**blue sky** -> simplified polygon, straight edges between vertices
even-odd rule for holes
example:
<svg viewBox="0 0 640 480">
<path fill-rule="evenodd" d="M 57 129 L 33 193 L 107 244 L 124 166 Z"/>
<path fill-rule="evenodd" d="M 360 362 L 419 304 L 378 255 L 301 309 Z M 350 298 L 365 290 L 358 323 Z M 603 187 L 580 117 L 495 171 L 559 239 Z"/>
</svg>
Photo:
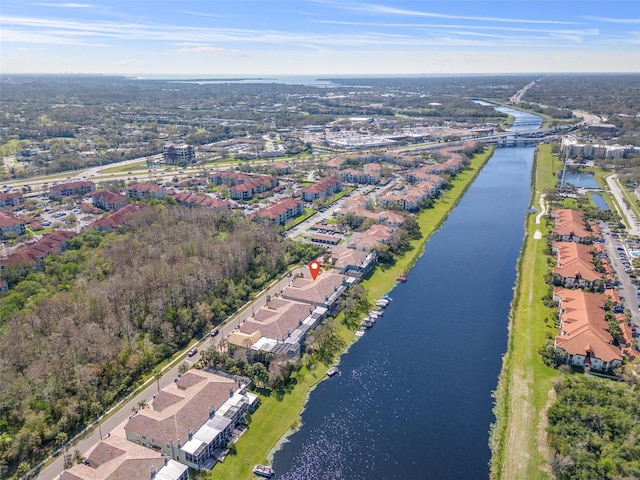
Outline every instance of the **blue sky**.
<svg viewBox="0 0 640 480">
<path fill-rule="evenodd" d="M 0 4 L 0 73 L 93 73 L 227 75 L 324 74 L 433 74 L 559 72 L 640 72 L 640 0 L 471 1 L 337 0 L 90 0 L 60 1 L 2 0 Z"/>
</svg>

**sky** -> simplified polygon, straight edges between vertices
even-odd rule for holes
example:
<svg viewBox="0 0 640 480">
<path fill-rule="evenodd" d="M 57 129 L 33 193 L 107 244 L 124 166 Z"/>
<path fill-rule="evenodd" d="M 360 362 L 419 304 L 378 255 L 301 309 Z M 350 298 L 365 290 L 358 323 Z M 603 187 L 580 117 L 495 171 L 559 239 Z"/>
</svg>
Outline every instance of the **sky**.
<svg viewBox="0 0 640 480">
<path fill-rule="evenodd" d="M 640 72 L 640 0 L 503 0 L 499 1 L 425 0 L 247 0 L 85 0 L 66 1 L 1 0 L 0 5 L 0 73 L 94 73 L 140 75 L 313 75 L 527 73 L 568 72 Z"/>
</svg>

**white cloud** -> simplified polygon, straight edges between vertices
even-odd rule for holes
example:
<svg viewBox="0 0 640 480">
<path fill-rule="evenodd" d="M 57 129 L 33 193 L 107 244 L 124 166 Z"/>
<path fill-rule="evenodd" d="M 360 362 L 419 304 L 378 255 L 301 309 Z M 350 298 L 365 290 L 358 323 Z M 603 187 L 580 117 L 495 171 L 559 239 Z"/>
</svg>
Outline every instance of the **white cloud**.
<svg viewBox="0 0 640 480">
<path fill-rule="evenodd" d="M 609 23 L 628 24 L 640 24 L 640 18 L 611 18 L 605 17 L 589 16 L 584 18 L 597 21 Z"/>
<path fill-rule="evenodd" d="M 37 3 L 34 5 L 39 6 L 45 7 L 66 8 L 91 8 L 94 6 L 92 5 L 87 4 L 69 3 Z"/>
<path fill-rule="evenodd" d="M 185 44 L 180 44 L 179 53 L 194 53 L 218 56 L 247 56 L 246 52 L 221 48 L 203 44 L 192 44 L 189 43 Z"/>
<path fill-rule="evenodd" d="M 370 14 L 396 15 L 400 16 L 423 17 L 460 20 L 485 21 L 511 23 L 544 24 L 576 24 L 576 22 L 549 20 L 541 20 L 514 18 L 470 16 L 443 14 L 430 12 L 404 9 L 382 5 L 356 2 L 338 2 L 330 0 L 318 0 L 318 2 L 326 5 L 330 5 L 336 8 Z"/>
<path fill-rule="evenodd" d="M 221 15 L 216 14 L 206 13 L 194 11 L 182 11 L 179 13 L 181 13 L 194 16 L 210 18 L 221 18 Z"/>
</svg>

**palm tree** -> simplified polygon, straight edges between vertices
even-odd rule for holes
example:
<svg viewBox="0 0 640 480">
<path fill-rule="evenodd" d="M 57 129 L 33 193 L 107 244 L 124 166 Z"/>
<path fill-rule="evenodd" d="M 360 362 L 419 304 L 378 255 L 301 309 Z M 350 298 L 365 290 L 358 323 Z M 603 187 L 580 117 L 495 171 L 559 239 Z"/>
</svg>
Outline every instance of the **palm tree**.
<svg viewBox="0 0 640 480">
<path fill-rule="evenodd" d="M 156 380 L 157 384 L 158 393 L 160 392 L 160 388 L 159 381 L 162 376 L 162 371 L 161 373 L 160 369 L 156 369 L 153 371 L 153 375 Z"/>
</svg>

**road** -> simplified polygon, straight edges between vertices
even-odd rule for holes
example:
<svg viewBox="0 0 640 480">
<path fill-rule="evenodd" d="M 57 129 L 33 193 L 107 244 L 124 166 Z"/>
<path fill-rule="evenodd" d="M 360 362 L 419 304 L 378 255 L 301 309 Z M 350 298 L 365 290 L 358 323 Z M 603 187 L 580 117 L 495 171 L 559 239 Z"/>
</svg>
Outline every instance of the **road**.
<svg viewBox="0 0 640 480">
<path fill-rule="evenodd" d="M 618 212 L 624 219 L 628 227 L 628 234 L 634 236 L 640 236 L 640 223 L 635 214 L 626 206 L 628 205 L 616 174 L 606 177 L 607 184 L 611 192 L 615 197 L 621 211 Z"/>
<path fill-rule="evenodd" d="M 253 301 L 248 303 L 242 309 L 232 316 L 220 328 L 220 334 L 215 337 L 206 336 L 195 344 L 191 345 L 181 353 L 173 367 L 162 372 L 162 376 L 157 382 L 154 377 L 147 381 L 139 392 L 111 410 L 108 417 L 100 420 L 99 426 L 75 443 L 68 446 L 68 451 L 72 452 L 77 449 L 84 454 L 100 441 L 100 436 L 105 437 L 119 425 L 128 420 L 141 401 L 149 402 L 158 391 L 171 383 L 178 376 L 180 364 L 184 361 L 191 365 L 199 360 L 201 351 L 210 348 L 215 348 L 258 309 L 266 304 L 267 296 L 274 296 L 279 293 L 292 282 L 295 277 L 300 275 L 309 277 L 308 266 L 302 266 L 291 269 L 289 273 L 273 283 L 257 295 Z M 33 478 L 40 480 L 56 480 L 63 471 L 63 456 L 59 455 L 54 461 Z M 190 359 L 187 355 L 188 350 L 194 347 L 198 348 L 198 353 Z"/>
<path fill-rule="evenodd" d="M 526 92 L 535 85 L 535 81 L 531 81 L 531 82 L 518 91 L 518 92 L 511 97 L 510 100 L 513 103 L 519 103 Z"/>
<path fill-rule="evenodd" d="M 634 283 L 626 272 L 619 255 L 620 248 L 622 248 L 630 262 L 631 257 L 623 241 L 619 238 L 613 237 L 610 230 L 604 223 L 600 227 L 602 232 L 609 261 L 616 273 L 616 277 L 619 282 L 618 291 L 626 307 L 631 312 L 631 322 L 640 327 L 640 311 L 638 307 L 640 303 L 640 299 L 638 299 L 638 286 Z"/>
</svg>

